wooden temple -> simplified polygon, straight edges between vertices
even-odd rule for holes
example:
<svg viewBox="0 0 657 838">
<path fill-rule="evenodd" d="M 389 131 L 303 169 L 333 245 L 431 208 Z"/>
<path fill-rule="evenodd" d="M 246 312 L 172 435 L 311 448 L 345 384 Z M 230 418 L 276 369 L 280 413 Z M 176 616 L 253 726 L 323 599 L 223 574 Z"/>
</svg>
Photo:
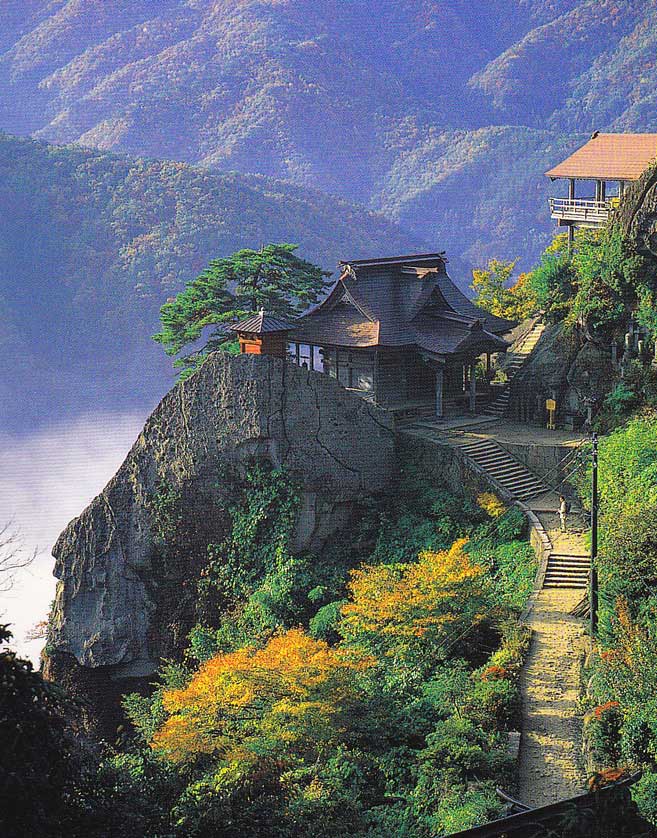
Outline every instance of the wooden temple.
<svg viewBox="0 0 657 838">
<path fill-rule="evenodd" d="M 333 376 L 345 387 L 385 408 L 403 413 L 416 411 L 443 416 L 448 400 L 461 401 L 474 413 L 477 403 L 477 366 L 481 371 L 490 370 L 491 354 L 507 351 L 508 343 L 500 336 L 516 325 L 476 307 L 456 286 L 447 273 L 445 256 L 441 252 L 397 257 L 340 262 L 340 277 L 323 301 L 300 318 L 288 334 L 287 356 L 294 363 Z"/>
<path fill-rule="evenodd" d="M 229 327 L 230 330 L 237 333 L 241 354 L 248 354 L 269 355 L 282 358 L 286 358 L 287 346 L 287 335 L 294 327 L 289 323 L 275 316 L 267 314 L 262 310 L 257 314 L 249 317 Z"/>
<path fill-rule="evenodd" d="M 568 181 L 568 196 L 564 198 L 550 198 L 550 215 L 560 225 L 568 228 L 569 242 L 573 242 L 574 228 L 599 228 L 606 224 L 612 211 L 622 198 L 628 184 L 639 179 L 646 169 L 657 160 L 657 134 L 615 134 L 595 132 L 587 143 L 578 149 L 573 154 L 545 174 L 552 180 L 562 179 Z"/>
</svg>

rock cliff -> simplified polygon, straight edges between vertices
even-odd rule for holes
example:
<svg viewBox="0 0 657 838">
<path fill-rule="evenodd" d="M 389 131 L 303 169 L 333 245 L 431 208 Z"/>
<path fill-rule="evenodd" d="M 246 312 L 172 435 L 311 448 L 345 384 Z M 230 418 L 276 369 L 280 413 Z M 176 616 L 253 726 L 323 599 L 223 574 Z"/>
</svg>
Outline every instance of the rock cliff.
<svg viewBox="0 0 657 838">
<path fill-rule="evenodd" d="M 522 367 L 512 381 L 510 412 L 511 418 L 542 423 L 546 420 L 545 400 L 549 398 L 556 399 L 558 407 L 558 418 L 560 422 L 572 420 L 577 426 L 584 421 L 590 400 L 600 401 L 613 385 L 616 373 L 612 365 L 608 347 L 595 344 L 585 338 L 579 330 L 558 324 L 547 328 L 526 364 Z"/>
<path fill-rule="evenodd" d="M 649 265 L 651 264 L 657 268 L 657 164 L 646 171 L 639 180 L 631 185 L 625 194 L 614 220 L 615 224 L 619 225 L 623 233 L 631 243 L 636 252 L 645 257 Z"/>
<path fill-rule="evenodd" d="M 64 530 L 53 550 L 58 585 L 47 650 L 46 673 L 96 704 L 108 704 L 126 688 L 126 679 L 148 678 L 155 672 L 161 659 L 180 654 L 194 619 L 195 591 L 208 543 L 220 541 L 226 534 L 232 484 L 221 476 L 228 470 L 238 477 L 254 459 L 266 459 L 276 466 L 285 466 L 302 489 L 294 549 L 320 551 L 328 539 L 358 516 L 360 504 L 377 493 L 389 492 L 395 481 L 394 437 L 388 415 L 341 388 L 333 379 L 266 356 L 229 356 L 219 352 L 209 358 L 198 373 L 175 387 L 154 411 L 120 469 L 97 498 Z M 159 549 L 155 506 L 164 489 L 182 500 L 176 522 L 177 540 L 188 548 L 164 559 Z"/>
</svg>

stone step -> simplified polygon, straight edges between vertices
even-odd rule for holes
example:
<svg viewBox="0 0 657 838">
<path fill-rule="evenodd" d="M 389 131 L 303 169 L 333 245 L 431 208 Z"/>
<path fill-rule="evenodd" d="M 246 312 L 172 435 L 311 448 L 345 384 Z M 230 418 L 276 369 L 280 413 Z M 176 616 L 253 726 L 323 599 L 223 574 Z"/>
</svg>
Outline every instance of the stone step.
<svg viewBox="0 0 657 838">
<path fill-rule="evenodd" d="M 475 456 L 471 457 L 480 465 L 488 470 L 508 467 L 511 465 L 507 459 L 497 459 Z"/>
<path fill-rule="evenodd" d="M 535 495 L 548 490 L 546 486 L 522 464 L 492 440 L 481 440 L 476 442 L 467 443 L 461 446 L 464 453 L 502 487 L 511 493 L 515 497 L 521 500 L 526 500 Z"/>
<path fill-rule="evenodd" d="M 590 567 L 590 562 L 586 561 L 579 561 L 573 562 L 566 560 L 556 560 L 550 557 L 549 562 L 549 567 L 558 567 L 571 568 L 575 570 L 584 570 L 588 571 Z"/>
<path fill-rule="evenodd" d="M 549 563 L 546 572 L 550 575 L 572 577 L 570 576 L 582 577 L 586 578 L 588 575 L 588 569 L 579 569 L 555 567 Z"/>
<path fill-rule="evenodd" d="M 529 478 L 529 475 L 522 469 L 514 469 L 507 466 L 502 467 L 492 468 L 486 468 L 487 472 L 497 479 L 502 478 L 519 482 L 523 482 Z"/>
<path fill-rule="evenodd" d="M 587 585 L 574 582 L 552 581 L 548 581 L 546 580 L 544 584 L 545 588 L 575 589 L 586 589 Z"/>
<path fill-rule="evenodd" d="M 549 567 L 569 569 L 579 572 L 588 572 L 590 567 L 590 563 L 582 561 L 580 562 L 570 562 L 562 560 L 553 560 L 551 556 L 549 559 Z"/>
</svg>

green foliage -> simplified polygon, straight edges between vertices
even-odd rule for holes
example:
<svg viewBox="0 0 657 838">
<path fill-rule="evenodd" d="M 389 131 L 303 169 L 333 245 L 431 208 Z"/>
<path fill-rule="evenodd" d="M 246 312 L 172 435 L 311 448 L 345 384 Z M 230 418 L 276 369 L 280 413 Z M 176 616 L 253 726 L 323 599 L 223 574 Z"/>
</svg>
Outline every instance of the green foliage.
<svg viewBox="0 0 657 838">
<path fill-rule="evenodd" d="M 6 835 L 39 835 L 45 838 L 60 838 L 62 828 L 72 831 L 78 822 L 79 815 L 75 790 L 82 768 L 82 755 L 74 736 L 68 729 L 67 718 L 75 709 L 57 686 L 44 681 L 40 674 L 33 671 L 31 662 L 22 659 L 4 645 L 12 636 L 7 627 L 0 624 L 0 748 L 2 755 L 0 762 L 0 822 Z"/>
<path fill-rule="evenodd" d="M 648 821 L 655 826 L 657 826 L 657 771 L 645 771 L 636 785 L 632 788 L 632 795 L 634 800 L 638 805 L 641 812 Z"/>
<path fill-rule="evenodd" d="M 646 269 L 646 261 L 633 250 L 631 244 L 616 225 L 599 231 L 581 231 L 577 233 L 572 252 L 567 254 L 564 235 L 558 236 L 552 246 L 544 253 L 540 263 L 530 274 L 529 283 L 537 296 L 540 305 L 552 319 L 563 320 L 570 325 L 579 325 L 592 334 L 611 334 L 615 331 L 623 330 L 629 314 L 639 308 L 648 326 L 648 313 L 653 290 L 651 283 L 652 272 Z"/>
<path fill-rule="evenodd" d="M 152 338 L 163 345 L 167 354 L 174 356 L 203 337 L 205 341 L 204 345 L 176 361 L 176 365 L 192 372 L 209 352 L 222 348 L 235 336 L 226 329 L 226 324 L 263 310 L 284 318 L 292 318 L 317 301 L 326 286 L 326 271 L 294 255 L 299 245 L 287 244 L 268 244 L 258 250 L 246 249 L 240 250 L 227 257 L 212 260 L 204 271 L 171 301 L 162 306 L 160 316 L 163 329 Z M 206 335 L 208 327 L 215 327 Z"/>
<path fill-rule="evenodd" d="M 474 300 L 475 304 L 494 315 L 511 320 L 522 321 L 538 311 L 538 297 L 533 286 L 528 280 L 527 274 L 521 274 L 512 284 L 511 280 L 517 261 L 508 262 L 492 259 L 485 269 L 474 269 L 473 274 L 472 288 L 475 293 Z"/>
<path fill-rule="evenodd" d="M 589 674 L 595 706 L 590 709 L 586 731 L 591 753 L 600 767 L 627 766 L 644 770 L 646 778 L 634 792 L 642 813 L 653 821 L 657 807 L 653 777 L 657 770 L 657 602 L 654 592 L 657 576 L 656 502 L 657 498 L 657 420 L 652 412 L 636 417 L 600 440 L 599 475 L 601 532 L 600 537 L 599 572 L 601 590 L 600 653 L 591 666 Z M 582 493 L 590 504 L 586 475 L 582 481 Z"/>
<path fill-rule="evenodd" d="M 218 671 L 250 672 L 265 689 L 245 715 L 232 717 L 225 749 L 211 755 L 199 739 L 200 753 L 177 768 L 162 764 L 177 777 L 169 805 L 172 835 L 274 835 L 278 838 L 323 838 L 328 829 L 337 836 L 361 835 L 376 838 L 392 833 L 414 838 L 444 832 L 453 825 L 472 825 L 497 814 L 501 807 L 490 790 L 508 775 L 504 730 L 517 726 L 518 676 L 528 640 L 514 618 L 531 588 L 536 559 L 523 538 L 524 517 L 489 498 L 484 505 L 437 490 L 411 457 L 393 504 L 366 510 L 350 534 L 350 549 L 336 541 L 322 558 L 290 555 L 290 540 L 298 506 L 298 492 L 288 473 L 256 463 L 248 471 L 242 492 L 233 495 L 228 537 L 210 550 L 208 567 L 201 583 L 205 617 L 191 632 L 186 667 L 169 666 L 151 697 L 129 696 L 124 704 L 141 741 L 158 741 L 166 725 L 170 741 L 179 741 L 171 704 L 186 703 L 199 661 Z M 364 644 L 365 634 L 352 633 L 347 643 L 342 637 L 349 574 L 364 561 L 377 573 L 392 581 L 406 575 L 429 619 L 444 620 L 448 643 L 433 645 L 403 634 L 413 623 L 396 626 L 409 654 L 389 656 L 390 642 Z M 264 646 L 270 666 L 275 653 L 288 665 L 296 652 L 286 644 L 293 636 L 307 644 L 328 641 L 324 655 L 352 655 L 356 669 L 340 687 L 331 687 L 314 710 L 276 692 L 282 704 L 265 728 L 254 719 L 273 698 L 265 692 L 270 680 L 253 661 Z M 296 741 L 305 713 L 328 712 L 349 684 L 348 712 L 338 711 L 338 729 L 324 719 L 313 722 L 313 736 Z M 176 506 L 163 491 L 157 503 L 162 521 Z M 434 605 L 425 583 L 438 584 Z M 219 731 L 222 709 L 210 722 Z M 197 689 L 205 691 L 210 683 L 204 675 Z M 320 750 L 309 741 L 323 737 Z M 462 538 L 469 538 L 466 555 L 462 550 Z"/>
<path fill-rule="evenodd" d="M 384 511 L 378 525 L 378 537 L 371 558 L 372 563 L 397 563 L 415 560 L 423 550 L 443 550 L 459 538 L 470 533 L 474 524 L 483 522 L 485 516 L 481 509 L 469 498 L 459 498 L 437 487 L 423 476 L 421 468 L 410 455 L 404 464 L 401 473 L 400 490 L 392 506 Z"/>
<path fill-rule="evenodd" d="M 568 312 L 569 302 L 574 292 L 574 278 L 568 258 L 565 254 L 548 249 L 542 256 L 539 264 L 530 273 L 529 282 L 536 296 L 538 307 L 543 310 L 553 319 L 563 319 Z"/>
<path fill-rule="evenodd" d="M 320 608 L 317 612 L 311 619 L 309 623 L 309 632 L 313 638 L 334 641 L 338 639 L 338 627 L 341 616 L 341 610 L 346 600 L 337 600 L 329 603 Z"/>
<path fill-rule="evenodd" d="M 597 764 L 609 768 L 614 768 L 618 765 L 621 755 L 620 735 L 622 723 L 622 716 L 617 702 L 609 702 L 596 708 L 588 719 L 586 730 L 589 752 Z"/>
<path fill-rule="evenodd" d="M 135 753 L 108 753 L 102 756 L 98 766 L 85 772 L 76 790 L 76 794 L 79 811 L 77 830 L 67 833 L 75 838 L 173 838 L 174 832 L 171 815 L 170 801 L 178 796 L 183 788 L 182 779 L 175 770 L 158 760 L 146 750 Z"/>
<path fill-rule="evenodd" d="M 637 404 L 638 398 L 637 393 L 633 390 L 629 388 L 625 382 L 618 382 L 605 398 L 604 406 L 610 410 L 617 416 L 625 414 L 633 407 Z"/>
<path fill-rule="evenodd" d="M 229 533 L 224 543 L 208 545 L 208 560 L 199 584 L 200 612 L 211 621 L 216 612 L 244 601 L 254 592 L 257 586 L 269 588 L 271 597 L 276 597 L 275 586 L 285 583 L 279 574 L 285 575 L 287 569 L 294 565 L 288 550 L 296 520 L 298 505 L 297 487 L 283 469 L 275 469 L 263 463 L 256 463 L 247 469 L 241 488 L 229 511 L 231 524 Z"/>
</svg>

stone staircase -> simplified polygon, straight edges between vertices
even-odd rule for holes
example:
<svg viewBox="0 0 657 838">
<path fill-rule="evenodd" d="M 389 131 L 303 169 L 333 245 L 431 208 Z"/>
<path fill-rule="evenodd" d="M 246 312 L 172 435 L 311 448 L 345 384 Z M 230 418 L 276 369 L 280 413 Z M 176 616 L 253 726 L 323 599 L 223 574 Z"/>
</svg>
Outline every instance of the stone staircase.
<svg viewBox="0 0 657 838">
<path fill-rule="evenodd" d="M 550 487 L 544 483 L 496 442 L 490 438 L 462 443 L 457 443 L 459 448 L 496 483 L 518 500 L 525 501 L 539 494 L 550 491 Z"/>
<path fill-rule="evenodd" d="M 574 555 L 552 552 L 548 558 L 547 567 L 543 587 L 548 588 L 560 588 L 587 589 L 590 566 L 590 557 L 586 555 Z"/>
<path fill-rule="evenodd" d="M 513 350 L 506 354 L 503 369 L 507 376 L 507 382 L 500 394 L 482 411 L 486 415 L 502 418 L 506 414 L 510 400 L 512 380 L 534 350 L 545 329 L 545 325 L 541 320 L 537 320 L 528 332 L 514 344 Z"/>
</svg>

